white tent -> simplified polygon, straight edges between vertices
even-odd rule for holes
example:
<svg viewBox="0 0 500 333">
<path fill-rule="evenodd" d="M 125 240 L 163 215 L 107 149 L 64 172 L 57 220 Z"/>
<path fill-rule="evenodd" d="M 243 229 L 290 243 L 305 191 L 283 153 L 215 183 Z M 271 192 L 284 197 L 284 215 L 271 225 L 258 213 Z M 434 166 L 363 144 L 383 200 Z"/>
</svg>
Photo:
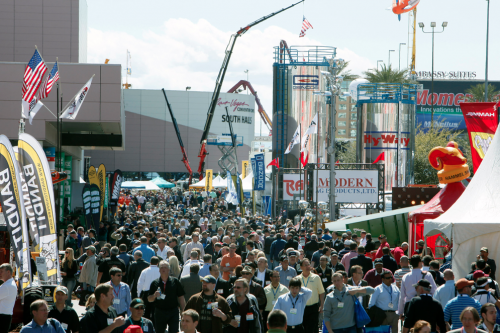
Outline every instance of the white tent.
<svg viewBox="0 0 500 333">
<path fill-rule="evenodd" d="M 222 178 L 219 174 L 214 180 L 213 178 L 213 182 L 212 184 L 213 188 L 226 188 L 227 186 L 227 180 Z"/>
<path fill-rule="evenodd" d="M 453 250 L 452 265 L 456 279 L 464 277 L 468 274 L 471 262 L 476 261 L 476 257 L 480 252 L 480 247 L 487 247 L 489 251 L 489 257 L 498 260 L 500 256 L 500 203 L 500 132 L 497 131 L 485 157 L 469 185 L 459 199 L 446 212 L 436 219 L 424 221 L 424 235 L 429 236 L 441 233 L 445 234 L 448 238 L 453 240 Z"/>
<path fill-rule="evenodd" d="M 247 177 L 242 180 L 243 191 L 246 192 L 251 192 L 253 189 L 253 171 L 249 171 L 251 172 L 247 175 Z M 242 178 L 241 176 L 240 174 L 240 178 Z"/>
<path fill-rule="evenodd" d="M 205 188 L 205 184 L 206 178 L 205 176 L 202 180 L 197 183 L 193 184 L 190 185 L 189 188 Z"/>
<path fill-rule="evenodd" d="M 124 188 L 133 189 L 152 190 L 160 190 L 160 189 L 157 185 L 150 181 L 127 181 L 122 183 L 121 187 Z"/>
</svg>

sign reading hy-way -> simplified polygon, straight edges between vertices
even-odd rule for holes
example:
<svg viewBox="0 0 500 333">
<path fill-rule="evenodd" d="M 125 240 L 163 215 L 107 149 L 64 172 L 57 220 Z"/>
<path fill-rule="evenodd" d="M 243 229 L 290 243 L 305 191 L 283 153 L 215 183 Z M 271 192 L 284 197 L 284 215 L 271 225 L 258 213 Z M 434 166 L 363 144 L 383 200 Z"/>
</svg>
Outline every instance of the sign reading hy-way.
<svg viewBox="0 0 500 333">
<path fill-rule="evenodd" d="M 337 203 L 377 203 L 379 199 L 378 196 L 378 170 L 336 170 L 335 199 Z M 316 200 L 316 193 L 318 196 L 318 201 L 322 201 L 329 202 L 330 187 L 329 170 L 320 170 L 314 172 L 314 182 L 313 186 L 316 190 L 314 194 L 313 200 Z M 283 177 L 283 200 L 293 200 L 293 195 L 298 194 L 304 191 L 303 185 L 304 181 L 304 175 L 301 180 L 299 174 L 285 174 Z M 316 181 L 316 175 L 319 171 L 317 184 Z"/>
</svg>

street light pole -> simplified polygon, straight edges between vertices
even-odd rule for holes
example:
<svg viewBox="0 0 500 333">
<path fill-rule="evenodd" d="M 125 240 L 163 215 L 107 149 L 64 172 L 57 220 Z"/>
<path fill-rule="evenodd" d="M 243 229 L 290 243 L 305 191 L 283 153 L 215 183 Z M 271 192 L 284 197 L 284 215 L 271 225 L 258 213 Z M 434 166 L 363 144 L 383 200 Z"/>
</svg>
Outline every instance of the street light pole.
<svg viewBox="0 0 500 333">
<path fill-rule="evenodd" d="M 487 9 L 487 25 L 486 44 L 486 55 L 485 74 L 485 100 L 483 101 L 487 102 L 488 100 L 488 63 L 489 43 L 489 8 L 490 2 L 489 0 L 485 0 L 488 2 Z"/>
<path fill-rule="evenodd" d="M 406 45 L 406 43 L 400 43 L 399 46 L 399 70 L 401 70 L 400 64 L 401 62 L 401 45 Z"/>
<path fill-rule="evenodd" d="M 439 32 L 435 32 L 436 22 L 431 22 L 432 31 L 428 32 L 424 31 L 424 23 L 420 22 L 419 25 L 424 33 L 432 33 L 432 63 L 431 82 L 431 130 L 433 129 L 434 121 L 433 123 L 434 115 L 434 102 L 435 104 L 434 95 L 434 34 L 437 33 L 443 33 L 445 28 L 447 27 L 448 22 L 444 21 L 442 25 L 443 30 Z"/>
<path fill-rule="evenodd" d="M 382 62 L 383 64 L 383 60 L 378 60 L 377 63 L 377 71 L 379 67 L 379 63 Z"/>
<path fill-rule="evenodd" d="M 390 67 L 391 66 L 390 57 L 391 52 L 395 52 L 395 50 L 389 50 L 388 67 L 389 66 Z"/>
</svg>

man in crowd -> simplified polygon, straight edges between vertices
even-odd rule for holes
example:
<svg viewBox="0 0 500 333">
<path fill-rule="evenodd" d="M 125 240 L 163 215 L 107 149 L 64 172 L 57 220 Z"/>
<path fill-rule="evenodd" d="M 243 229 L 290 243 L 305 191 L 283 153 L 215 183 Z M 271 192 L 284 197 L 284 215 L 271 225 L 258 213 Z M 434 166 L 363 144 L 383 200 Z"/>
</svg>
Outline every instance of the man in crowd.
<svg viewBox="0 0 500 333">
<path fill-rule="evenodd" d="M 276 235 L 276 239 L 271 245 L 270 251 L 271 263 L 276 267 L 280 261 L 280 257 L 279 255 L 281 251 L 285 248 L 286 241 L 282 239 L 282 237 L 281 233 L 277 233 Z"/>
<path fill-rule="evenodd" d="M 135 261 L 130 264 L 127 276 L 127 280 L 131 288 L 132 298 L 140 297 L 140 292 L 137 291 L 138 284 L 142 271 L 151 265 L 143 259 L 141 251 L 136 251 L 134 254 Z"/>
<path fill-rule="evenodd" d="M 136 298 L 131 301 L 129 311 L 132 315 L 126 319 L 124 325 L 120 328 L 123 330 L 127 329 L 129 326 L 134 325 L 140 326 L 144 333 L 153 333 L 155 332 L 153 323 L 147 318 L 143 317 L 145 310 L 145 305 L 142 299 Z"/>
<path fill-rule="evenodd" d="M 241 257 L 240 256 L 236 254 L 237 245 L 235 243 L 231 243 L 229 247 L 229 254 L 223 256 L 221 263 L 221 267 L 223 274 L 223 279 L 227 281 L 229 281 L 230 275 L 233 273 L 236 266 L 241 265 L 242 261 Z"/>
<path fill-rule="evenodd" d="M 496 324 L 497 312 L 495 305 L 495 304 L 491 303 L 487 303 L 483 305 L 482 305 L 480 314 L 481 316 L 482 322 L 478 327 L 478 329 L 483 330 L 486 332 L 496 333 L 500 332 L 500 325 Z"/>
<path fill-rule="evenodd" d="M 489 275 L 491 278 L 491 279 L 496 280 L 496 264 L 494 260 L 490 258 L 489 257 L 489 251 L 487 247 L 482 247 L 480 250 L 480 255 L 477 256 L 477 260 L 482 259 L 487 262 L 485 263 L 490 266 L 491 272 Z"/>
<path fill-rule="evenodd" d="M 80 332 L 80 324 L 78 315 L 74 309 L 70 307 L 65 304 L 67 299 L 71 295 L 68 295 L 68 289 L 63 286 L 58 286 L 55 290 L 56 303 L 49 308 L 48 318 L 53 318 L 57 320 L 61 325 L 61 326 L 66 333 L 75 333 Z"/>
<path fill-rule="evenodd" d="M 241 272 L 242 278 L 247 280 L 249 287 L 249 292 L 258 300 L 259 309 L 264 310 L 266 303 L 266 297 L 263 289 L 261 285 L 253 280 L 254 273 L 256 268 L 252 267 L 255 263 L 252 263 L 245 266 Z"/>
<path fill-rule="evenodd" d="M 191 309 L 187 310 L 182 313 L 181 321 L 181 325 L 182 333 L 196 333 L 197 331 L 196 329 L 198 325 L 199 321 L 199 314 L 195 311 Z"/>
<path fill-rule="evenodd" d="M 382 275 L 381 275 L 383 271 L 388 271 L 390 272 L 387 268 L 383 268 L 383 262 L 381 258 L 377 258 L 374 262 L 374 268 L 370 270 L 365 274 L 364 278 L 368 283 L 368 285 L 374 288 L 382 283 Z M 392 276 L 392 272 L 391 271 L 391 276 Z"/>
<path fill-rule="evenodd" d="M 392 284 L 392 276 L 389 272 L 385 271 L 381 273 L 382 277 L 382 284 L 376 287 L 375 290 L 370 299 L 368 307 L 369 308 L 376 306 L 384 311 L 386 316 L 381 325 L 390 325 L 392 329 L 392 332 L 398 332 L 399 317 L 396 313 L 398 306 L 400 290 L 396 286 Z"/>
<path fill-rule="evenodd" d="M 214 292 L 216 280 L 213 276 L 209 275 L 201 278 L 202 284 L 201 292 L 194 294 L 186 304 L 185 310 L 192 309 L 201 315 L 198 325 L 199 332 L 204 332 L 221 333 L 222 331 L 223 325 L 229 325 L 232 319 L 231 309 L 225 299 Z"/>
<path fill-rule="evenodd" d="M 319 313 L 323 311 L 323 306 L 325 294 L 325 290 L 322 282 L 319 276 L 313 273 L 312 270 L 309 259 L 306 258 L 301 261 L 300 265 L 302 273 L 297 277 L 301 279 L 302 285 L 312 291 L 312 295 L 306 303 L 306 307 L 304 311 L 304 315 L 308 320 L 304 322 L 304 330 L 307 332 L 312 332 L 318 329 Z"/>
<path fill-rule="evenodd" d="M 55 319 L 48 319 L 48 304 L 44 299 L 40 299 L 35 301 L 30 305 L 30 309 L 32 316 L 33 320 L 23 327 L 20 332 L 25 333 L 45 332 L 54 333 L 64 333 L 65 331 L 59 321 Z M 2 321 L 2 327 L 4 324 Z"/>
<path fill-rule="evenodd" d="M 338 271 L 345 271 L 345 267 L 339 262 L 339 257 L 338 253 L 334 252 L 332 252 L 330 259 L 330 265 L 334 273 Z"/>
<path fill-rule="evenodd" d="M 289 292 L 279 297 L 272 310 L 282 310 L 287 316 L 287 333 L 302 333 L 306 332 L 304 328 L 304 314 L 307 302 L 311 298 L 312 294 L 311 290 L 303 286 L 299 277 L 295 277 L 290 280 L 289 287 Z M 317 321 L 313 323 L 317 326 Z M 317 328 L 313 331 L 313 332 L 317 331 Z"/>
<path fill-rule="evenodd" d="M 355 287 L 365 287 L 369 286 L 367 281 L 363 280 L 363 272 L 361 266 L 356 265 L 351 267 L 351 276 L 352 277 L 347 280 L 347 285 Z M 369 295 L 365 295 L 363 296 L 359 296 L 358 298 L 361 303 L 365 309 L 367 309 L 369 305 L 370 297 Z M 381 273 L 383 274 L 386 272 L 384 271 Z"/>
<path fill-rule="evenodd" d="M 195 294 L 199 293 L 202 289 L 202 283 L 200 280 L 199 272 L 200 268 L 199 264 L 193 263 L 195 264 L 190 264 L 189 268 L 190 270 L 190 274 L 181 277 L 180 282 L 184 289 L 185 293 L 184 297 L 186 302 L 187 303 L 191 297 Z M 202 313 L 198 311 L 200 314 Z"/>
<path fill-rule="evenodd" d="M 13 277 L 13 269 L 11 265 L 7 263 L 0 265 L 0 280 L 4 283 L 0 285 L 0 322 L 2 323 L 0 326 L 0 333 L 7 333 L 10 331 L 10 327 L 15 303 L 17 295 L 17 286 L 15 281 Z"/>
<path fill-rule="evenodd" d="M 113 291 L 114 297 L 112 306 L 115 310 L 119 316 L 123 316 L 130 315 L 130 311 L 129 308 L 131 300 L 131 295 L 129 286 L 121 281 L 122 279 L 122 272 L 119 268 L 113 267 L 115 268 L 111 268 L 109 273 L 111 278 L 109 284 L 113 287 Z"/>
<path fill-rule="evenodd" d="M 265 287 L 264 290 L 266 297 L 266 305 L 265 309 L 263 313 L 263 321 L 267 323 L 267 318 L 269 314 L 272 310 L 277 300 L 280 296 L 289 292 L 289 289 L 280 283 L 280 276 L 278 271 L 272 271 L 271 276 L 271 284 Z"/>
<path fill-rule="evenodd" d="M 169 249 L 170 251 L 170 247 L 166 246 L 166 239 L 162 237 L 160 239 L 159 237 L 157 244 L 158 244 L 158 248 L 156 252 L 156 256 L 160 258 L 160 260 L 166 260 L 167 258 L 167 253 Z"/>
<path fill-rule="evenodd" d="M 408 249 L 409 245 L 407 242 L 403 242 L 400 247 L 397 247 L 392 250 L 391 253 L 393 256 L 398 266 L 402 265 L 401 264 L 400 261 L 401 257 L 405 256 Z"/>
<path fill-rule="evenodd" d="M 434 298 L 442 305 L 443 311 L 448 301 L 454 298 L 457 292 L 455 288 L 454 274 L 451 269 L 447 269 L 444 273 L 445 284 L 444 284 L 437 288 L 436 292 L 434 294 Z"/>
<path fill-rule="evenodd" d="M 133 254 L 135 254 L 135 252 L 140 251 L 142 252 L 142 257 L 146 262 L 150 262 L 151 258 L 151 257 L 155 256 L 155 252 L 152 248 L 148 246 L 147 241 L 148 243 L 147 237 L 143 236 L 140 239 L 141 245 L 133 250 Z"/>
<path fill-rule="evenodd" d="M 297 273 L 295 269 L 289 266 L 289 261 L 287 256 L 286 255 L 282 255 L 280 259 L 280 266 L 276 267 L 274 270 L 279 272 L 280 276 L 280 283 L 284 285 L 284 286 L 288 286 L 291 279 L 295 277 Z"/>
<path fill-rule="evenodd" d="M 119 250 L 116 246 L 111 248 L 110 257 L 103 259 L 98 268 L 97 284 L 105 283 L 110 281 L 110 277 L 109 273 L 111 268 L 116 267 L 120 268 L 121 271 L 124 272 L 126 271 L 126 267 L 124 261 L 118 258 Z M 106 252 L 107 248 L 102 248 Z"/>
<path fill-rule="evenodd" d="M 480 314 L 481 310 L 481 305 L 478 301 L 471 297 L 471 288 L 474 284 L 474 281 L 469 281 L 464 278 L 462 278 L 455 283 L 455 287 L 458 293 L 458 295 L 450 300 L 446 305 L 444 309 L 444 320 L 447 322 L 452 321 L 451 329 L 458 329 L 462 327 L 462 323 L 460 320 L 460 316 L 463 310 L 468 307 L 472 307 L 476 309 Z"/>
<path fill-rule="evenodd" d="M 249 291 L 249 286 L 246 279 L 239 279 L 235 281 L 233 289 L 234 293 L 227 298 L 227 303 L 229 304 L 233 318 L 229 324 L 233 327 L 228 327 L 228 332 L 261 332 L 261 316 L 257 299 Z"/>
<path fill-rule="evenodd" d="M 272 310 L 269 314 L 268 318 L 267 319 L 267 328 L 268 328 L 267 332 L 270 333 L 286 333 L 287 329 L 287 317 L 283 310 Z"/>
<path fill-rule="evenodd" d="M 261 257 L 257 260 L 257 264 L 258 266 L 255 275 L 256 278 L 262 281 L 262 282 L 261 286 L 264 288 L 271 283 L 271 278 L 272 270 L 268 269 L 267 266 L 268 265 L 267 260 L 265 257 Z"/>
<path fill-rule="evenodd" d="M 400 259 L 400 264 L 401 268 L 397 270 L 394 274 L 394 277 L 396 282 L 396 286 L 401 289 L 401 283 L 403 276 L 411 272 L 411 268 L 409 266 L 409 258 L 406 256 L 402 256 Z"/>
<path fill-rule="evenodd" d="M 333 273 L 333 269 L 327 266 L 328 262 L 328 257 L 326 256 L 322 256 L 319 261 L 319 265 L 316 269 L 316 271 L 322 282 L 324 290 L 326 290 L 331 283 L 331 279 L 333 275 L 334 271 Z"/>
<path fill-rule="evenodd" d="M 390 252 L 390 248 L 388 247 L 386 247 L 382 249 L 383 254 L 382 259 L 381 257 L 383 263 L 383 267 L 391 271 L 391 272 L 393 275 L 398 268 L 398 265 L 395 260 L 395 259 L 391 257 Z"/>
<path fill-rule="evenodd" d="M 358 253 L 357 248 L 358 246 L 356 242 L 352 242 L 352 240 L 349 246 L 350 250 L 350 251 L 343 256 L 341 262 L 344 267 L 345 267 L 345 271 L 348 272 L 350 267 L 351 259 L 358 257 Z"/>
<path fill-rule="evenodd" d="M 196 232 L 192 234 L 192 241 L 188 244 L 187 244 L 185 249 L 183 259 L 185 263 L 188 259 L 191 253 L 195 248 L 200 249 L 201 253 L 199 257 L 201 257 L 205 254 L 203 244 L 199 242 L 199 233 Z"/>
<path fill-rule="evenodd" d="M 357 256 L 352 258 L 350 261 L 350 267 L 357 265 L 361 266 L 362 267 L 363 275 L 364 276 L 367 272 L 373 268 L 373 263 L 371 259 L 365 256 L 365 247 L 363 246 L 359 246 L 357 250 Z M 349 276 L 351 276 L 350 274 L 351 270 L 349 269 L 348 274 L 349 272 Z"/>
<path fill-rule="evenodd" d="M 125 322 L 124 317 L 118 316 L 115 310 L 112 306 L 114 297 L 113 288 L 110 284 L 102 284 L 97 286 L 94 292 L 96 302 L 95 306 L 88 310 L 80 322 L 81 326 L 82 332 L 116 333 L 120 333 L 120 328 Z"/>
<path fill-rule="evenodd" d="M 267 227 L 264 231 L 265 238 L 264 239 L 264 252 L 266 256 L 270 270 L 274 269 L 274 259 L 271 255 L 271 247 L 273 243 L 276 239 L 275 231 L 270 231 Z"/>
</svg>

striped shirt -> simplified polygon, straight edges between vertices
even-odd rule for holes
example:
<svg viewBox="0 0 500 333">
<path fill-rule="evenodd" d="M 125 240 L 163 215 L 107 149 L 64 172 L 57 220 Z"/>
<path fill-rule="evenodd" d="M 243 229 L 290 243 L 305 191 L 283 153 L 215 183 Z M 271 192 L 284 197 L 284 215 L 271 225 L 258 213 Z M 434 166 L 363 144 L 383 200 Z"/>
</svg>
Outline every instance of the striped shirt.
<svg viewBox="0 0 500 333">
<path fill-rule="evenodd" d="M 446 305 L 444 309 L 444 317 L 445 321 L 449 322 L 451 318 L 452 324 L 451 329 L 460 329 L 463 325 L 460 320 L 460 316 L 463 310 L 468 307 L 474 307 L 480 314 L 481 310 L 481 303 L 480 303 L 466 294 L 461 294 L 456 297 L 450 300 Z"/>
<path fill-rule="evenodd" d="M 403 268 L 396 270 L 394 274 L 394 279 L 395 277 L 397 287 L 400 288 L 401 284 L 401 279 L 402 281 L 403 276 L 412 271 L 410 267 L 406 267 L 408 268 Z"/>
</svg>

